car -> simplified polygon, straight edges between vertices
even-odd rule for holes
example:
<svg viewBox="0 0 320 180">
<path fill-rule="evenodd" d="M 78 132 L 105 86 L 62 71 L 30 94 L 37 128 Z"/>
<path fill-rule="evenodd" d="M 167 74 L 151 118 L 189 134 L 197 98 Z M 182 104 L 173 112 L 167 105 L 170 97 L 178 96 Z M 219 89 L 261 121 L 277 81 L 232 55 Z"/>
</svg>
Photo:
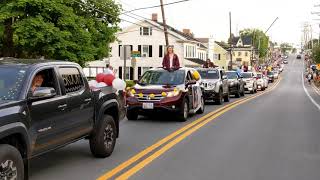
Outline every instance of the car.
<svg viewBox="0 0 320 180">
<path fill-rule="evenodd" d="M 269 77 L 269 82 L 273 83 L 275 79 L 274 76 L 274 72 L 272 71 L 268 71 L 267 74 L 268 79 Z"/>
<path fill-rule="evenodd" d="M 235 71 L 226 71 L 226 74 L 228 78 L 229 90 L 229 91 L 231 95 L 235 95 L 238 98 L 245 95 L 245 88 L 244 90 L 245 83 L 240 75 Z"/>
<path fill-rule="evenodd" d="M 267 88 L 268 88 L 268 79 L 261 73 L 257 73 L 257 88 L 263 91 Z"/>
<path fill-rule="evenodd" d="M 273 73 L 274 79 L 278 79 L 279 77 L 279 71 L 275 70 L 273 70 Z"/>
<path fill-rule="evenodd" d="M 174 71 L 161 68 L 154 68 L 145 72 L 137 83 L 132 88 L 127 91 L 127 116 L 128 120 L 137 120 L 139 115 L 147 115 L 159 112 L 171 113 L 176 116 L 179 121 L 186 121 L 190 113 L 203 113 L 205 108 L 204 99 L 200 85 L 199 80 L 200 75 L 194 68 L 180 68 Z"/>
<path fill-rule="evenodd" d="M 245 90 L 251 92 L 249 93 L 253 94 L 257 92 L 257 82 L 256 75 L 252 72 L 243 72 L 242 74 L 243 80 L 244 80 L 246 84 L 245 85 Z"/>
<path fill-rule="evenodd" d="M 202 86 L 204 96 L 206 101 L 214 101 L 219 105 L 220 105 L 224 102 L 229 102 L 229 88 L 227 75 L 223 69 L 215 68 L 200 68 L 202 69 L 197 69 L 201 76 L 201 88 Z"/>
<path fill-rule="evenodd" d="M 18 180 L 23 179 L 28 179 L 28 170 L 31 158 L 57 149 L 82 139 L 88 139 L 91 152 L 95 157 L 102 158 L 110 156 L 114 149 L 119 132 L 119 121 L 125 117 L 125 99 L 123 91 L 113 89 L 113 87 L 106 87 L 106 89 L 91 89 L 81 67 L 78 64 L 64 61 L 34 60 L 25 60 L 5 58 L 0 61 L 0 143 L 0 160 L 1 168 L 7 168 L 9 173 L 15 172 Z M 1 170 L 0 178 L 5 179 L 11 174 L 3 174 Z"/>
<path fill-rule="evenodd" d="M 283 64 L 288 64 L 288 60 L 286 58 L 283 62 Z"/>
<path fill-rule="evenodd" d="M 301 59 L 302 57 L 299 53 L 296 57 L 296 59 Z"/>
</svg>

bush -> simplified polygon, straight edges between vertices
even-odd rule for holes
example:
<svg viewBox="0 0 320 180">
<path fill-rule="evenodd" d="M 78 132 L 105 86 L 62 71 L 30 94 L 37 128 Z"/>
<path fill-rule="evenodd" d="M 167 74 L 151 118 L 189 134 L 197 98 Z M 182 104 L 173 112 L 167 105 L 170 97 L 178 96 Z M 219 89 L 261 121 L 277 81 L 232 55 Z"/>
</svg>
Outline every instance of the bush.
<svg viewBox="0 0 320 180">
<path fill-rule="evenodd" d="M 136 83 L 132 80 L 127 80 L 126 83 L 127 86 L 125 87 L 133 87 L 135 84 Z"/>
</svg>

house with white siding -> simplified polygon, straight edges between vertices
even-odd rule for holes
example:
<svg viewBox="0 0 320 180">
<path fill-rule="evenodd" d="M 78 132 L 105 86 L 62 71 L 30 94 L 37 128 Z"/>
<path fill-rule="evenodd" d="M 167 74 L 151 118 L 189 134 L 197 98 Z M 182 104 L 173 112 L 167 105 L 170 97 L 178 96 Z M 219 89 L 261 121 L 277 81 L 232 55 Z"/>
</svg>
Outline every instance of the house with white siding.
<svg viewBox="0 0 320 180">
<path fill-rule="evenodd" d="M 89 63 L 90 70 L 86 67 L 85 72 L 87 76 L 95 76 L 95 68 L 100 72 L 106 64 L 110 64 L 116 72 L 117 77 L 129 79 L 134 80 L 138 79 L 144 72 L 153 67 L 161 67 L 163 58 L 166 50 L 163 26 L 162 22 L 158 22 L 158 18 L 157 14 L 153 14 L 151 20 L 147 20 L 141 21 L 123 29 L 117 35 L 117 41 L 109 45 L 111 48 L 111 53 L 110 57 L 106 58 L 102 61 L 96 61 Z M 207 58 L 207 47 L 193 37 L 193 35 L 189 29 L 185 29 L 180 31 L 168 25 L 168 30 L 169 44 L 174 46 L 174 52 L 178 55 L 181 66 L 190 67 L 201 67 Z M 126 61 L 126 75 L 124 75 L 124 61 L 120 57 L 121 53 L 120 50 L 123 45 L 129 45 L 132 52 L 133 51 L 139 51 L 141 57 L 136 58 L 135 64 L 130 59 Z"/>
</svg>

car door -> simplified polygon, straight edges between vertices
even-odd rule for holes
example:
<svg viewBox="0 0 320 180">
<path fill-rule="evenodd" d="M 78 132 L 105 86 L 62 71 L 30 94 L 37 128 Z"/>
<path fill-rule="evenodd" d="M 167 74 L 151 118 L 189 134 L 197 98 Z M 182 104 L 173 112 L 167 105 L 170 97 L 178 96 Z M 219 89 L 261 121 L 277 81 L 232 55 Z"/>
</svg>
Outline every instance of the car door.
<svg viewBox="0 0 320 180">
<path fill-rule="evenodd" d="M 44 152 L 57 146 L 55 132 L 57 127 L 54 124 L 55 121 L 60 121 L 66 118 L 66 97 L 62 95 L 61 90 L 55 69 L 52 67 L 45 67 L 34 72 L 31 78 L 32 81 L 35 76 L 39 73 L 43 73 L 45 74 L 43 83 L 40 87 L 53 87 L 56 91 L 56 96 L 48 99 L 37 100 L 28 103 L 29 117 L 30 115 L 31 120 L 30 124 L 32 136 L 30 137 L 34 137 L 32 146 L 31 154 L 34 155 Z M 31 90 L 29 94 L 28 92 L 28 97 L 32 97 L 32 93 Z M 30 90 L 31 88 L 31 82 L 29 84 Z"/>
<path fill-rule="evenodd" d="M 189 102 L 189 109 L 194 109 L 195 107 L 194 89 L 194 85 L 187 85 L 187 91 Z M 186 83 L 187 83 L 193 80 L 191 72 L 188 69 L 186 77 Z"/>
<path fill-rule="evenodd" d="M 67 117 L 64 119 L 56 122 L 56 124 L 59 128 L 59 132 L 60 136 L 65 137 L 60 140 L 60 143 L 67 143 L 71 141 L 75 140 L 85 135 L 92 130 L 94 110 L 93 98 L 89 88 L 86 81 L 78 67 L 70 66 L 59 66 L 58 69 L 60 79 L 62 86 L 62 93 L 66 95 L 67 108 L 66 109 L 67 113 Z"/>
<path fill-rule="evenodd" d="M 226 75 L 224 71 L 222 70 L 220 70 L 220 76 L 222 77 L 220 77 L 222 81 L 223 88 L 223 92 L 224 94 L 228 93 L 228 79 L 223 77 Z"/>
</svg>

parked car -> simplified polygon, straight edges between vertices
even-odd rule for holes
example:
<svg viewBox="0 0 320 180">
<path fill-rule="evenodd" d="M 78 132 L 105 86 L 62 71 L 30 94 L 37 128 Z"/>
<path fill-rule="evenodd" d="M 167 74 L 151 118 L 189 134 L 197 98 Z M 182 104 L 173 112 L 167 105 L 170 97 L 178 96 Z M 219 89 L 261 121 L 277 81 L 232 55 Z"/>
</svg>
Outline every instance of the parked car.
<svg viewBox="0 0 320 180">
<path fill-rule="evenodd" d="M 273 72 L 274 79 L 278 79 L 279 77 L 279 71 L 275 70 Z"/>
<path fill-rule="evenodd" d="M 288 64 L 288 60 L 286 58 L 283 62 L 284 64 Z"/>
<path fill-rule="evenodd" d="M 94 157 L 107 157 L 111 155 L 114 149 L 116 143 L 116 139 L 119 135 L 119 121 L 125 117 L 125 101 L 122 91 L 117 91 L 111 87 L 109 87 L 103 90 L 99 89 L 91 90 L 81 68 L 78 64 L 63 61 L 27 60 L 5 59 L 0 60 L 0 80 L 1 84 L 0 93 L 0 160 L 1 168 L 0 179 L 11 179 L 12 173 L 15 173 L 18 180 L 24 179 L 28 179 L 28 169 L 31 158 L 56 149 L 82 139 L 89 139 L 90 149 Z"/>
<path fill-rule="evenodd" d="M 197 69 L 201 76 L 201 86 L 203 89 L 203 93 L 206 101 L 207 100 L 212 100 L 216 102 L 218 104 L 222 104 L 224 99 L 225 102 L 229 102 L 229 88 L 227 75 L 226 75 L 224 70 L 223 69 L 213 68 L 200 68 L 202 69 Z"/>
<path fill-rule="evenodd" d="M 245 87 L 244 89 L 245 83 L 242 78 L 236 71 L 226 71 L 226 74 L 228 78 L 229 90 L 230 94 L 234 95 L 238 98 L 245 95 Z"/>
<path fill-rule="evenodd" d="M 268 79 L 269 77 L 269 82 L 273 83 L 275 79 L 274 76 L 274 72 L 272 71 L 268 71 L 267 74 Z"/>
<path fill-rule="evenodd" d="M 128 120 L 134 120 L 138 119 L 138 115 L 143 115 L 158 112 L 170 112 L 177 116 L 180 121 L 186 121 L 190 113 L 204 113 L 204 98 L 202 94 L 202 90 L 198 81 L 199 79 L 195 78 L 194 74 L 197 70 L 190 68 L 183 68 L 173 71 L 169 71 L 162 68 L 155 68 L 145 72 L 136 85 L 131 88 L 127 93 L 127 116 Z"/>
<path fill-rule="evenodd" d="M 257 92 L 257 84 L 256 75 L 252 72 L 243 72 L 242 74 L 243 80 L 244 80 L 246 84 L 245 85 L 245 90 L 248 91 L 253 94 Z"/>
<path fill-rule="evenodd" d="M 268 79 L 261 73 L 257 73 L 257 88 L 263 91 L 268 87 Z"/>
<path fill-rule="evenodd" d="M 299 53 L 296 57 L 296 59 L 301 59 L 301 55 Z"/>
</svg>

